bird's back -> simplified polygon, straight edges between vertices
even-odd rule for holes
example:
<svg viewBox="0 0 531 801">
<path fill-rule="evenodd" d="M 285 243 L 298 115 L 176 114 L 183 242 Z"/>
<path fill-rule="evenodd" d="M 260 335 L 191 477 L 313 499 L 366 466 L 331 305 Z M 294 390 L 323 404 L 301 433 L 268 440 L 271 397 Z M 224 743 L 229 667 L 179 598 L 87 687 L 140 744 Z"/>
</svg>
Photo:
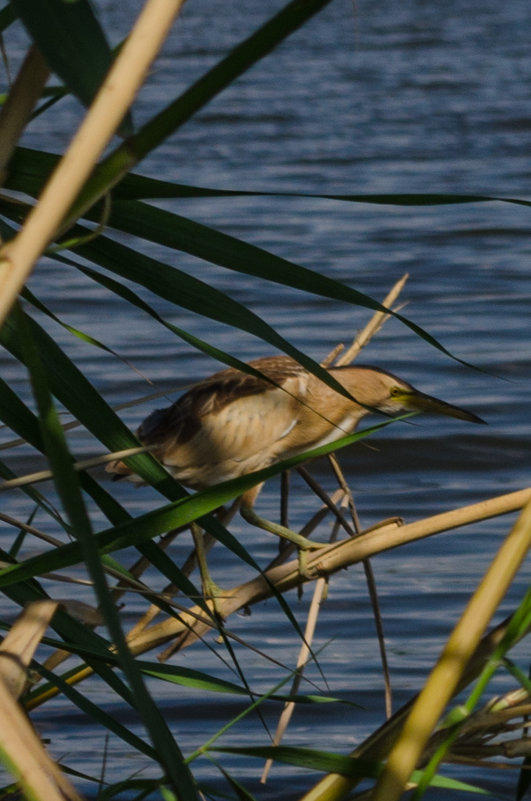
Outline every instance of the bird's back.
<svg viewBox="0 0 531 801">
<path fill-rule="evenodd" d="M 251 367 L 265 375 L 267 379 L 231 368 L 221 371 L 197 384 L 167 409 L 154 411 L 141 425 L 137 432 L 138 437 L 175 476 L 181 482 L 193 488 L 202 488 L 267 466 L 277 459 L 283 441 L 296 426 L 299 418 L 300 400 L 306 393 L 308 372 L 289 357 L 275 356 L 255 360 L 249 363 Z"/>
</svg>

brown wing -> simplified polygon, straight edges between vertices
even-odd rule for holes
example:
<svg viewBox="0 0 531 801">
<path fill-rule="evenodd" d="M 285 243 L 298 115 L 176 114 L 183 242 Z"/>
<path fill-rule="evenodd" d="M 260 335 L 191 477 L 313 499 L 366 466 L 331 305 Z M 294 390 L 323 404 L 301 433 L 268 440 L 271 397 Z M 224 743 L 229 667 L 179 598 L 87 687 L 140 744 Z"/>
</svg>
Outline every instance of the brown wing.
<svg viewBox="0 0 531 801">
<path fill-rule="evenodd" d="M 168 409 L 155 411 L 143 422 L 138 431 L 140 440 L 153 448 L 153 452 L 182 482 L 194 487 L 207 486 L 270 464 L 277 457 L 278 443 L 296 426 L 300 405 L 295 398 L 304 396 L 308 373 L 289 357 L 269 357 L 251 362 L 251 366 L 269 377 L 272 382 L 231 368 L 219 372 L 199 383 Z"/>
<path fill-rule="evenodd" d="M 245 373 L 234 368 L 230 368 L 220 371 L 201 381 L 169 407 L 153 411 L 142 423 L 136 433 L 143 443 L 155 446 L 162 445 L 170 438 L 177 438 L 184 443 L 193 436 L 201 425 L 201 419 L 210 414 L 216 415 L 228 405 L 241 399 L 259 395 L 284 384 L 289 378 L 299 378 L 307 375 L 306 371 L 296 362 L 287 356 L 261 358 L 250 362 L 249 366 L 266 376 L 270 381 L 259 376 Z"/>
</svg>

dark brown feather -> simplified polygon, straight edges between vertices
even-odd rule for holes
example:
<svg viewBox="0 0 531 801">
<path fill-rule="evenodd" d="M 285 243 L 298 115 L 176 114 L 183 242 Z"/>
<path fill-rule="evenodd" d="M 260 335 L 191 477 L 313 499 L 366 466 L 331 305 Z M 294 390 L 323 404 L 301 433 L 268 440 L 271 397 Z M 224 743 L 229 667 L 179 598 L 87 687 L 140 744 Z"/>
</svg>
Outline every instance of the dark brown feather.
<svg viewBox="0 0 531 801">
<path fill-rule="evenodd" d="M 197 384 L 168 408 L 156 410 L 145 419 L 136 432 L 138 437 L 144 444 L 154 446 L 160 442 L 177 437 L 182 444 L 190 440 L 199 430 L 202 416 L 218 413 L 229 404 L 248 396 L 257 395 L 284 384 L 287 378 L 305 374 L 306 370 L 289 356 L 273 356 L 260 358 L 249 362 L 249 366 L 264 374 L 270 381 L 252 374 L 248 374 L 234 368 L 227 368 L 208 377 Z"/>
</svg>

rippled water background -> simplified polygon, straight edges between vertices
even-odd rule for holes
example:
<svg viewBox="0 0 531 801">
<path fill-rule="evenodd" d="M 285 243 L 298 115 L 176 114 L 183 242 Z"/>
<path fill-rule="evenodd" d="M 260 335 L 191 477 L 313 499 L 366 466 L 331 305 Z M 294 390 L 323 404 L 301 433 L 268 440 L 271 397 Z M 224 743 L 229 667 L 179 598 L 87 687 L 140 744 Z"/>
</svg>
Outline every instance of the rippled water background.
<svg viewBox="0 0 531 801">
<path fill-rule="evenodd" d="M 529 198 L 531 126 L 531 12 L 527 0 L 377 3 L 336 1 L 218 98 L 142 165 L 142 173 L 193 185 L 230 189 L 318 193 L 441 192 Z M 398 424 L 380 434 L 374 448 L 354 447 L 340 459 L 353 487 L 364 526 L 395 514 L 411 520 L 527 486 L 530 482 L 531 208 L 500 202 L 428 207 L 381 206 L 314 199 L 247 198 L 174 201 L 166 207 L 255 244 L 381 299 L 402 273 L 409 272 L 404 313 L 440 340 L 451 352 L 481 369 L 471 370 L 435 351 L 398 322 L 389 322 L 364 353 L 364 361 L 391 369 L 423 390 L 473 410 L 490 424 L 478 428 L 455 420 L 416 419 L 415 425 Z M 467 600 L 515 518 L 509 516 L 423 541 L 374 559 L 392 675 L 395 709 L 417 691 Z M 309 673 L 324 691 L 360 705 L 299 709 L 285 742 L 347 752 L 383 720 L 383 691 L 377 646 L 361 568 L 332 578 L 316 641 L 328 690 L 316 670 Z M 105 341 L 169 396 L 215 368 L 214 364 L 140 314 L 124 306 L 68 268 L 44 260 L 31 279 L 32 288 L 64 320 Z M 137 103 L 136 120 L 145 119 L 214 63 L 272 12 L 256 0 L 218 4 L 208 0 L 190 0 Z M 348 341 L 369 317 L 362 310 L 226 271 L 182 254 L 171 254 L 170 261 L 247 304 L 297 346 L 319 360 L 339 341 Z M 231 697 L 201 696 L 168 688 L 162 702 L 169 723 L 187 752 L 203 743 L 241 704 Z M 48 710 L 35 716 L 56 754 L 88 773 L 98 773 L 103 747 L 100 732 L 66 702 L 60 702 L 55 720 Z M 131 369 L 59 331 L 57 337 L 113 405 L 146 394 L 153 389 Z M 294 665 L 297 649 L 291 628 L 273 601 L 257 606 L 250 617 L 231 618 L 229 627 L 285 665 Z M 270 353 L 268 345 L 149 298 L 168 319 L 243 359 Z M 295 798 L 314 781 L 301 771 L 276 766 L 265 790 L 257 784 L 261 764 L 229 759 L 223 763 L 260 798 Z M 80 113 L 75 104 L 64 102 L 35 123 L 24 143 L 58 152 L 70 137 Z M 286 673 L 265 660 L 242 650 L 240 657 L 258 692 L 268 689 Z M 126 32 L 138 3 L 97 2 L 116 43 Z M 247 572 L 218 546 L 211 556 L 213 572 L 226 587 L 242 582 Z M 232 527 L 263 565 L 274 555 L 276 539 L 255 534 L 237 519 Z M 264 743 L 266 738 L 258 720 L 249 718 L 222 739 L 224 745 Z M 143 766 L 112 741 L 107 777 L 112 781 Z M 157 501 L 149 492 L 120 487 L 120 500 L 136 514 Z M 207 649 L 193 648 L 176 658 L 177 664 L 211 671 L 213 658 Z M 502 797 L 510 797 L 515 772 L 491 771 L 488 787 Z M 26 376 L 1 353 L 1 374 L 23 393 Z M 279 489 L 273 481 L 260 497 L 259 511 L 275 516 Z M 311 502 L 301 490 L 291 500 L 292 525 L 305 519 Z M 525 568 L 500 611 L 499 619 L 510 610 L 530 575 Z M 4 511 L 25 517 L 25 501 L 16 495 L 1 498 Z M 126 410 L 123 417 L 134 428 L 150 407 Z M 216 786 L 220 774 L 205 761 L 198 775 Z M 77 455 L 91 453 L 92 443 L 78 434 L 72 441 Z M 312 473 L 331 487 L 325 464 L 314 464 Z M 302 623 L 310 591 L 301 603 L 290 599 Z M 100 703 L 104 701 L 96 681 L 86 689 Z M 10 463 L 20 471 L 30 468 L 21 454 Z M 160 259 L 169 254 L 141 245 Z M 180 560 L 184 547 L 176 545 L 171 553 Z M 519 652 L 525 670 L 528 645 Z M 12 41 L 14 64 L 21 54 Z M 219 662 L 219 675 L 232 678 Z M 276 709 L 266 715 L 274 727 Z M 455 774 L 473 780 L 477 772 Z M 109 698 L 109 710 L 122 714 Z M 430 798 L 449 797 L 434 790 Z"/>
</svg>

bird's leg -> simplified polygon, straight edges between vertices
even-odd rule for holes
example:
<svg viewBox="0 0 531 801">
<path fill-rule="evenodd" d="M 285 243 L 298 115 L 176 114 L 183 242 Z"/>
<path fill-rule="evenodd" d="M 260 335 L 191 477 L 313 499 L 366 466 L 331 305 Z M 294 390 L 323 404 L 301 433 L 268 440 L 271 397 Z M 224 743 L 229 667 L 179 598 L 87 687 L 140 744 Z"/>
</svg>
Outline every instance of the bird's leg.
<svg viewBox="0 0 531 801">
<path fill-rule="evenodd" d="M 255 511 L 253 507 L 242 502 L 240 509 L 241 516 L 250 524 L 274 534 L 295 544 L 299 550 L 299 571 L 301 575 L 307 578 L 311 578 L 315 575 L 308 569 L 306 561 L 306 551 L 315 550 L 328 546 L 330 543 L 322 543 L 314 542 L 284 526 L 260 517 Z"/>
<path fill-rule="evenodd" d="M 195 546 L 195 555 L 200 572 L 204 597 L 208 600 L 212 600 L 216 613 L 221 617 L 219 610 L 216 604 L 216 599 L 223 595 L 223 590 L 211 578 L 207 563 L 206 552 L 215 542 L 214 536 L 205 534 L 196 523 L 191 523 L 190 527 Z M 222 526 L 227 526 L 230 522 L 238 510 L 240 505 L 240 501 L 238 497 L 231 505 L 228 509 L 221 507 L 217 510 L 216 515 L 218 520 Z M 183 568 L 187 576 L 186 568 L 188 561 Z M 207 540 L 209 546 L 205 547 L 205 539 Z"/>
<path fill-rule="evenodd" d="M 313 542 L 306 537 L 293 531 L 285 525 L 275 523 L 259 516 L 254 509 L 254 504 L 263 484 L 259 484 L 246 492 L 241 496 L 240 503 L 240 513 L 244 519 L 252 525 L 267 531 L 276 535 L 295 544 L 299 550 L 299 571 L 301 575 L 307 578 L 313 577 L 306 564 L 306 552 L 312 550 L 318 550 L 319 548 L 326 547 L 330 543 L 319 543 Z"/>
<path fill-rule="evenodd" d="M 195 522 L 191 522 L 191 532 L 194 540 L 197 562 L 199 568 L 201 579 L 203 593 L 205 600 L 212 600 L 214 611 L 218 613 L 216 600 L 222 595 L 222 590 L 211 578 L 207 563 L 203 534 L 201 529 Z"/>
<path fill-rule="evenodd" d="M 280 524 L 286 527 L 289 527 L 288 507 L 290 479 L 290 471 L 288 470 L 282 472 L 280 478 Z M 283 538 L 279 538 L 278 543 L 278 551 L 280 555 L 289 548 L 289 541 Z"/>
</svg>

